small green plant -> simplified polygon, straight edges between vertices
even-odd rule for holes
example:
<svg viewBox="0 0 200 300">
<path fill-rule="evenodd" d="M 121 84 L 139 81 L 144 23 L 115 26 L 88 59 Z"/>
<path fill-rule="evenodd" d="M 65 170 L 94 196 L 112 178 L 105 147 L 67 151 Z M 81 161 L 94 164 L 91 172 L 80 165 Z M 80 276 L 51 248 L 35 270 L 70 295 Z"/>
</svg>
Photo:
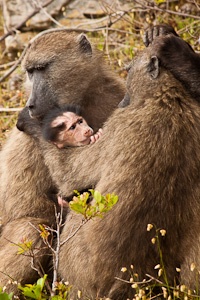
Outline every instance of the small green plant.
<svg viewBox="0 0 200 300">
<path fill-rule="evenodd" d="M 43 288 L 44 288 L 44 284 L 47 277 L 47 275 L 44 275 L 44 277 L 39 279 L 38 279 L 36 284 L 26 284 L 25 287 L 18 287 L 22 292 L 22 293 L 26 298 L 27 300 L 31 299 L 44 300 L 49 298 L 49 297 L 46 292 Z"/>
<path fill-rule="evenodd" d="M 74 196 L 72 201 L 70 201 L 69 205 L 71 209 L 77 213 L 81 214 L 84 216 L 85 220 L 89 220 L 94 218 L 95 217 L 99 217 L 103 218 L 103 213 L 107 212 L 116 204 L 118 200 L 118 195 L 117 197 L 114 193 L 112 194 L 107 194 L 106 196 L 102 196 L 100 192 L 99 191 L 95 191 L 92 189 L 89 190 L 90 192 L 91 193 L 85 192 L 86 193 L 81 194 L 77 191 L 74 192 L 78 195 Z M 93 201 L 88 203 L 89 197 L 90 197 L 90 193 L 93 197 L 95 201 L 95 203 L 93 203 Z"/>
<path fill-rule="evenodd" d="M 13 292 L 9 294 L 8 294 L 5 292 L 4 291 L 3 287 L 0 287 L 0 300 L 12 300 Z"/>
<path fill-rule="evenodd" d="M 24 298 L 28 300 L 32 299 L 43 300 L 45 299 L 58 300 L 68 299 L 69 297 L 71 286 L 68 285 L 68 283 L 58 282 L 57 277 L 60 247 L 65 243 L 73 236 L 74 236 L 79 229 L 87 222 L 97 217 L 103 218 L 103 213 L 107 212 L 116 204 L 118 200 L 118 196 L 114 194 L 107 194 L 106 196 L 102 196 L 100 192 L 91 189 L 87 192 L 81 194 L 77 191 L 75 191 L 76 195 L 73 199 L 69 204 L 71 209 L 77 213 L 82 215 L 83 217 L 82 223 L 80 225 L 66 240 L 61 243 L 60 240 L 60 230 L 63 225 L 62 218 L 62 213 L 56 213 L 56 217 L 57 229 L 53 229 L 45 225 L 39 225 L 39 229 L 30 223 L 39 233 L 45 244 L 50 250 L 53 256 L 54 276 L 52 285 L 51 289 L 47 280 L 47 275 L 42 274 L 41 266 L 37 262 L 37 257 L 39 249 L 34 249 L 32 241 L 22 237 L 20 242 L 16 244 L 13 243 L 13 245 L 18 246 L 18 255 L 22 255 L 29 256 L 31 260 L 33 268 L 37 271 L 41 278 L 34 284 L 26 284 L 25 287 L 18 287 L 22 292 Z M 52 232 L 57 234 L 57 241 L 58 241 L 56 249 L 53 248 L 50 240 L 52 240 Z M 11 299 L 8 294 L 4 293 L 6 298 L 2 298 L 0 293 L 0 299 Z M 90 201 L 89 196 L 93 197 L 94 200 Z M 46 289 L 43 287 L 46 286 Z"/>
<path fill-rule="evenodd" d="M 56 282 L 56 287 L 57 295 L 56 295 L 52 297 L 51 296 L 51 300 L 59 300 L 68 299 L 68 297 L 70 293 L 71 287 L 73 286 L 69 286 L 69 283 L 67 282 L 64 283 L 60 282 Z"/>
<path fill-rule="evenodd" d="M 21 243 L 16 244 L 19 246 L 18 251 L 17 255 L 18 254 L 19 255 L 31 250 L 32 248 L 32 243 L 31 239 L 29 242 L 26 237 L 24 239 L 22 236 L 21 241 Z M 11 244 L 15 246 L 17 245 L 15 244 Z"/>
</svg>

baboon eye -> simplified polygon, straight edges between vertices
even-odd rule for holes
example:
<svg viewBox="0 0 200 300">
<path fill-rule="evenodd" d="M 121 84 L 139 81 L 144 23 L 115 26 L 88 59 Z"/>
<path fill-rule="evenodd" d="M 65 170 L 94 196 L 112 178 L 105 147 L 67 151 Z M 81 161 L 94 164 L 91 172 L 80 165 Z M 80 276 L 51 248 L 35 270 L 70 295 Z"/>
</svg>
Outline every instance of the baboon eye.
<svg viewBox="0 0 200 300">
<path fill-rule="evenodd" d="M 45 68 L 45 66 L 40 66 L 34 69 L 38 70 L 36 71 L 43 71 Z"/>
<path fill-rule="evenodd" d="M 79 119 L 81 120 L 78 120 L 78 124 L 79 124 L 83 123 L 83 119 Z"/>
<path fill-rule="evenodd" d="M 27 68 L 27 73 L 32 74 L 34 70 L 34 68 L 29 68 L 28 70 Z"/>
<path fill-rule="evenodd" d="M 132 65 L 130 64 L 128 65 L 126 65 L 124 69 L 128 72 L 130 71 Z"/>
<path fill-rule="evenodd" d="M 76 127 L 75 123 L 74 125 L 73 125 L 68 129 L 70 130 L 74 130 Z"/>
<path fill-rule="evenodd" d="M 34 76 L 33 75 L 34 68 L 29 68 L 31 69 L 27 69 L 27 73 L 30 80 L 32 80 L 30 79 Z"/>
</svg>

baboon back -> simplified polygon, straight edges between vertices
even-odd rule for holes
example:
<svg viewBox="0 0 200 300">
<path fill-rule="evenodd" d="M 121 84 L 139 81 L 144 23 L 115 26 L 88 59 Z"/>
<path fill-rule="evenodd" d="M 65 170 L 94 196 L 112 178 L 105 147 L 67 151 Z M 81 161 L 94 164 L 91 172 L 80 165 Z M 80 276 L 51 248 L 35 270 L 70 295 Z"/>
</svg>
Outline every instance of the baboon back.
<svg viewBox="0 0 200 300">
<path fill-rule="evenodd" d="M 145 50 L 131 63 L 127 83 L 127 90 L 130 96 L 130 105 L 115 111 L 108 120 L 103 128 L 103 136 L 93 145 L 61 152 L 53 146 L 46 148 L 46 142 L 42 142 L 45 162 L 49 167 L 51 175 L 64 195 L 68 196 L 74 189 L 79 190 L 92 184 L 103 194 L 115 192 L 119 197 L 117 204 L 101 219 L 89 222 L 80 229 L 75 236 L 62 246 L 60 256 L 61 263 L 59 269 L 62 278 L 69 281 L 74 287 L 74 300 L 77 290 L 81 290 L 84 296 L 94 299 L 98 296 L 114 299 L 126 299 L 134 296 L 134 291 L 130 286 L 115 278 L 130 280 L 130 272 L 121 273 L 120 268 L 134 266 L 134 273 L 139 273 L 138 281 L 143 280 L 147 273 L 157 278 L 157 272 L 154 268 L 160 261 L 160 253 L 156 242 L 155 246 L 151 241 L 155 236 L 157 228 L 168 283 L 173 285 L 174 280 L 180 280 L 176 267 L 184 268 L 196 246 L 194 242 L 195 238 L 199 236 L 200 224 L 199 216 L 200 202 L 200 174 L 199 170 L 200 152 L 200 110 L 199 103 L 187 93 L 181 83 L 175 79 L 171 73 L 162 67 L 162 63 L 154 54 L 156 50 L 156 42 Z M 70 232 L 80 224 L 82 217 L 73 214 L 69 215 L 62 234 L 62 240 L 66 239 Z M 196 286 L 191 273 L 186 274 L 181 280 L 191 283 L 191 288 Z M 146 228 L 150 222 L 154 227 L 149 233 Z M 166 230 L 166 236 L 161 236 L 160 229 Z M 194 263 L 199 258 L 193 255 Z M 65 163 L 66 152 L 69 160 Z M 50 160 L 53 155 L 54 161 Z"/>
</svg>

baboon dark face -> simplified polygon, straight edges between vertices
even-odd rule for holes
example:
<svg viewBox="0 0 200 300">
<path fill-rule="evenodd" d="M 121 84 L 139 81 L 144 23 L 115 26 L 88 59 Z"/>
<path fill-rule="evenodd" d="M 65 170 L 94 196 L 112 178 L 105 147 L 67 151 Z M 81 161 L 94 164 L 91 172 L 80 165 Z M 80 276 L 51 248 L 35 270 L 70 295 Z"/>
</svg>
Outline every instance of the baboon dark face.
<svg viewBox="0 0 200 300">
<path fill-rule="evenodd" d="M 28 107 L 29 111 L 31 117 L 35 118 L 39 118 L 43 116 L 45 114 L 46 108 L 51 109 L 57 106 L 58 105 L 56 101 L 54 100 L 56 99 L 51 90 L 48 86 L 49 77 L 48 74 L 48 69 L 51 69 L 47 66 L 43 66 L 45 67 L 38 67 L 34 69 L 32 68 L 27 70 L 28 79 L 31 83 L 32 84 L 30 96 L 26 105 Z"/>
<path fill-rule="evenodd" d="M 88 76 L 90 76 L 91 71 L 92 49 L 90 43 L 84 35 L 74 36 L 72 34 L 71 38 L 67 39 L 65 34 L 59 33 L 59 35 L 55 33 L 41 35 L 36 41 L 34 41 L 27 53 L 24 60 L 24 67 L 27 73 L 27 80 L 29 83 L 30 95 L 26 106 L 29 108 L 30 116 L 34 118 L 41 118 L 48 110 L 59 106 L 64 103 L 66 104 L 68 98 L 71 105 L 76 99 L 76 105 L 79 95 L 86 93 L 90 80 L 88 80 Z M 46 44 L 45 45 L 43 53 L 40 53 L 40 59 L 38 59 L 38 46 L 42 43 Z M 77 76 L 77 65 L 80 69 L 80 76 Z M 48 46 L 51 42 L 51 48 Z M 82 76 L 83 72 L 86 75 Z M 66 60 L 68 63 L 64 64 Z"/>
</svg>

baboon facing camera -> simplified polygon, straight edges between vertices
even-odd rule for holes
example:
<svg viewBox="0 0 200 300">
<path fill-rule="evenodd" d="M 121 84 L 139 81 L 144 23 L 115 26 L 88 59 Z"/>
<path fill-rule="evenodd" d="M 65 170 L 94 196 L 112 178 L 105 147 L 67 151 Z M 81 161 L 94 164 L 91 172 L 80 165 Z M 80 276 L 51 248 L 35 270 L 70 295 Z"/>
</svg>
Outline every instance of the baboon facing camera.
<svg viewBox="0 0 200 300">
<path fill-rule="evenodd" d="M 32 41 L 24 59 L 23 65 L 28 74 L 27 78 L 30 96 L 27 105 L 32 117 L 31 121 L 33 126 L 42 120 L 45 113 L 54 108 L 67 104 L 73 104 L 80 105 L 89 124 L 94 130 L 100 128 L 104 122 L 121 100 L 126 92 L 123 81 L 114 74 L 105 63 L 100 53 L 92 47 L 84 34 L 76 35 L 64 30 L 50 30 L 40 34 Z M 55 217 L 54 202 L 51 200 L 58 191 L 57 187 L 52 180 L 48 169 L 44 162 L 41 152 L 33 138 L 23 132 L 23 123 L 21 123 L 20 131 L 14 128 L 8 140 L 0 153 L 0 183 L 1 197 L 0 202 L 2 221 L 2 232 L 0 240 L 0 285 L 6 285 L 10 278 L 23 283 L 27 282 L 31 283 L 38 277 L 37 272 L 30 267 L 30 257 L 17 256 L 18 247 L 11 246 L 11 242 L 18 244 L 23 236 L 32 241 L 36 247 L 41 247 L 41 239 L 36 230 L 29 225 L 29 221 L 35 225 L 40 224 L 45 224 L 50 226 L 55 224 Z M 47 256 L 38 258 L 45 269 Z"/>
<path fill-rule="evenodd" d="M 182 84 L 168 71 L 162 65 L 162 59 L 158 59 L 155 55 L 157 48 L 164 38 L 157 39 L 146 49 L 139 53 L 130 65 L 127 83 L 127 90 L 130 97 L 130 105 L 116 110 L 107 121 L 103 127 L 103 134 L 97 143 L 85 147 L 59 150 L 54 146 L 40 140 L 45 162 L 48 166 L 52 177 L 64 196 L 69 196 L 74 189 L 81 190 L 91 184 L 104 195 L 113 192 L 119 196 L 118 202 L 104 217 L 87 223 L 77 232 L 75 236 L 62 246 L 60 254 L 60 262 L 59 271 L 62 278 L 69 281 L 73 286 L 75 300 L 77 290 L 81 290 L 83 296 L 94 299 L 98 296 L 118 300 L 132 298 L 135 292 L 128 284 L 115 278 L 130 280 L 129 272 L 122 273 L 120 268 L 134 266 L 134 273 L 138 274 L 139 281 L 145 278 L 147 273 L 157 278 L 157 272 L 154 268 L 160 261 L 160 255 L 157 243 L 150 242 L 155 235 L 155 228 L 167 230 L 165 236 L 159 236 L 165 270 L 169 284 L 173 285 L 175 281 L 181 280 L 191 288 L 195 288 L 195 281 L 192 273 L 186 271 L 188 261 L 198 262 L 198 251 L 195 242 L 199 239 L 200 223 L 199 213 L 200 207 L 200 105 L 195 99 L 191 97 Z M 66 239 L 70 232 L 80 224 L 82 217 L 70 213 L 61 236 L 62 240 Z M 147 224 L 154 224 L 154 229 L 147 231 Z M 177 267 L 181 268 L 181 279 L 176 271 Z M 31 134 L 32 127 L 26 129 Z"/>
</svg>

